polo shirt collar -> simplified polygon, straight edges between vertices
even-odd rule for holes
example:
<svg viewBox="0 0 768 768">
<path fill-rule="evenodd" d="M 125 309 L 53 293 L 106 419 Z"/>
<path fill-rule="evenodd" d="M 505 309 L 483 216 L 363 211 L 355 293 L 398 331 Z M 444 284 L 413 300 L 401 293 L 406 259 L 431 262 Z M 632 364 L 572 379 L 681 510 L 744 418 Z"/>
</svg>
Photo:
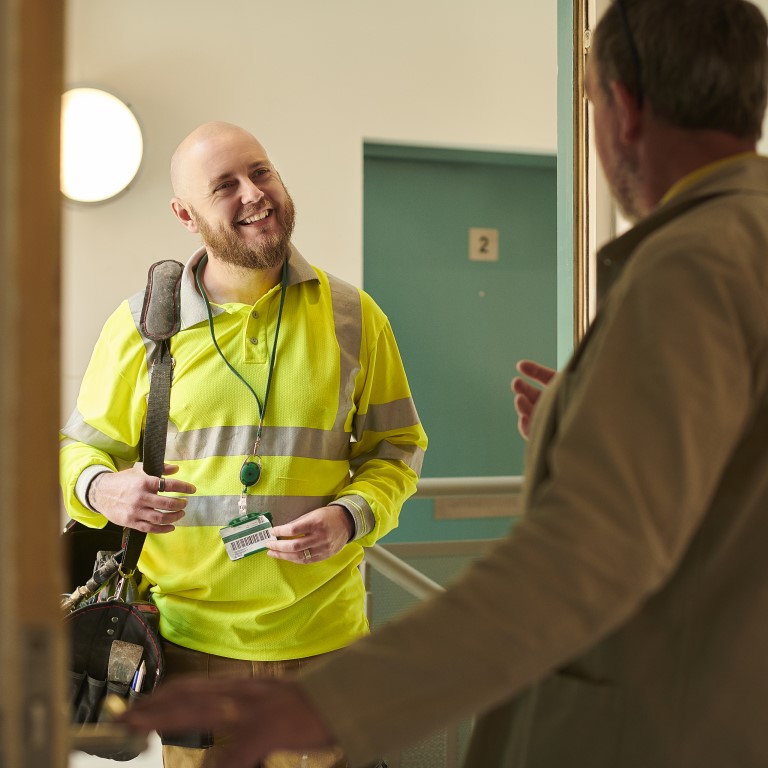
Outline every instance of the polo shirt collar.
<svg viewBox="0 0 768 768">
<path fill-rule="evenodd" d="M 182 273 L 180 294 L 181 304 L 180 329 L 184 330 L 208 319 L 205 302 L 199 292 L 195 283 L 195 272 L 199 263 L 206 251 L 205 247 L 201 247 L 194 252 L 186 264 Z M 314 269 L 291 243 L 288 266 L 288 287 L 311 281 L 320 282 Z M 220 307 L 211 304 L 211 311 L 214 316 L 223 311 Z"/>
</svg>

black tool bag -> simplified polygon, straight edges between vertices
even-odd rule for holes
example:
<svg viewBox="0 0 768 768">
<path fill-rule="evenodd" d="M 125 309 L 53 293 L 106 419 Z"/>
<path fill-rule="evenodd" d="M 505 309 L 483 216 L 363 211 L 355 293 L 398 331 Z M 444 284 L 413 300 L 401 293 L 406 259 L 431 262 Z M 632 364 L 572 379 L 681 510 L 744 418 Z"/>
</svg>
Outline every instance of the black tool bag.
<svg viewBox="0 0 768 768">
<path fill-rule="evenodd" d="M 159 611 L 151 601 L 141 599 L 137 585 L 140 577 L 137 567 L 146 534 L 108 523 L 104 528 L 94 529 L 72 521 L 65 529 L 63 539 L 73 584 L 81 585 L 63 599 L 62 606 L 69 613 L 64 620 L 70 636 L 71 656 L 70 662 L 72 721 L 76 724 L 96 724 L 110 719 L 109 695 L 116 696 L 124 704 L 151 693 L 164 676 L 164 662 L 159 633 Z M 172 370 L 169 340 L 179 329 L 179 295 L 183 264 L 164 260 L 150 267 L 141 321 L 142 334 L 158 344 L 150 378 L 150 388 L 142 448 L 143 469 L 146 473 L 160 478 L 163 474 Z M 130 745 L 88 748 L 89 754 L 120 761 L 132 760 L 140 753 Z"/>
<path fill-rule="evenodd" d="M 75 724 L 92 724 L 102 722 L 109 719 L 104 710 L 104 701 L 111 695 L 129 703 L 152 692 L 160 682 L 164 674 L 164 662 L 158 631 L 159 614 L 156 606 L 150 602 L 126 603 L 116 598 L 80 607 L 64 618 L 70 636 L 72 653 L 70 668 L 72 719 Z M 118 761 L 128 761 L 140 754 L 129 746 L 90 747 L 89 754 Z M 140 681 L 136 679 L 140 666 L 143 671 Z M 129 650 L 130 654 L 121 653 L 124 648 Z"/>
<path fill-rule="evenodd" d="M 136 567 L 141 547 L 128 560 L 125 547 L 117 552 L 98 551 L 91 577 L 71 594 L 63 597 L 62 608 L 70 613 L 63 618 L 70 642 L 70 686 L 71 722 L 75 725 L 93 725 L 110 721 L 114 713 L 122 711 L 134 701 L 153 692 L 164 676 L 164 660 L 159 631 L 159 610 L 150 600 L 142 599 Z M 82 751 L 100 757 L 120 761 L 133 760 L 142 750 L 143 746 L 129 740 L 124 743 L 95 741 Z M 93 538 L 91 545 L 113 543 L 112 533 Z M 82 546 L 87 537 L 79 537 L 77 544 Z M 72 534 L 65 531 L 65 539 Z"/>
</svg>

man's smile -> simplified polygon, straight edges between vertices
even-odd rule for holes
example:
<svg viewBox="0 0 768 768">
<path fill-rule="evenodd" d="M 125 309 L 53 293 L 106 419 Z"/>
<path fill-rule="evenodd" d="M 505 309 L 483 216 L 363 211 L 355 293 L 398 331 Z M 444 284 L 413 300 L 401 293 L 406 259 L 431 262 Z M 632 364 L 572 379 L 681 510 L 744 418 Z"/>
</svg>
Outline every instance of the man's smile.
<svg viewBox="0 0 768 768">
<path fill-rule="evenodd" d="M 271 209 L 265 209 L 249 216 L 237 222 L 238 225 L 247 225 L 255 223 L 264 219 L 268 217 L 272 213 Z"/>
</svg>

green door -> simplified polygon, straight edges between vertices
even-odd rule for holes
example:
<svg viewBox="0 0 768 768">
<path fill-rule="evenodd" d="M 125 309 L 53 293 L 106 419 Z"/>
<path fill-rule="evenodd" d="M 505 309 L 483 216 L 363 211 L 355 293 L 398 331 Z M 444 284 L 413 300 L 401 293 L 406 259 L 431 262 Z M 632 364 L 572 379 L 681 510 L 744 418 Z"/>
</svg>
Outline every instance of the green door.
<svg viewBox="0 0 768 768">
<path fill-rule="evenodd" d="M 510 385 L 518 358 L 528 357 L 555 365 L 557 338 L 556 168 L 554 156 L 514 154 L 366 144 L 364 162 L 364 286 L 390 317 L 405 364 L 416 405 L 430 440 L 422 475 L 428 477 L 522 475 L 524 442 L 518 435 Z M 401 516 L 400 526 L 386 541 L 414 541 L 496 537 L 509 527 L 509 517 L 435 520 L 431 500 L 409 500 Z"/>
</svg>

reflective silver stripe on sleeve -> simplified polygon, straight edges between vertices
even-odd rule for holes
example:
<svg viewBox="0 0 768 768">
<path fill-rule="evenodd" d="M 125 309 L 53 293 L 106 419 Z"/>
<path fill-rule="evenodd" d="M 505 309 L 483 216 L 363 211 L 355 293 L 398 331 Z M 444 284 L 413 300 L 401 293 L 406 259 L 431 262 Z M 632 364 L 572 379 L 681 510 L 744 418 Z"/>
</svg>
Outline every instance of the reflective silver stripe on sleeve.
<svg viewBox="0 0 768 768">
<path fill-rule="evenodd" d="M 87 423 L 76 408 L 61 432 L 64 437 L 79 442 L 86 444 L 125 461 L 136 461 L 138 457 L 138 452 L 137 448 L 113 439 Z"/>
<path fill-rule="evenodd" d="M 408 397 L 382 404 L 370 405 L 366 414 L 359 414 L 355 417 L 354 432 L 357 440 L 361 440 L 364 430 L 381 433 L 413 426 L 419 424 L 419 418 L 412 398 Z"/>
<path fill-rule="evenodd" d="M 331 292 L 335 331 L 340 353 L 340 387 L 337 414 L 333 429 L 335 431 L 342 431 L 353 400 L 355 380 L 360 370 L 360 352 L 362 336 L 362 307 L 360 295 L 356 288 L 331 275 L 327 275 Z"/>
<path fill-rule="evenodd" d="M 362 497 L 358 495 L 350 495 L 335 499 L 332 504 L 342 506 L 349 511 L 353 518 L 355 530 L 352 540 L 356 540 L 370 533 L 375 528 L 375 519 L 372 509 L 366 500 Z"/>
<path fill-rule="evenodd" d="M 166 459 L 175 461 L 201 459 L 216 456 L 248 455 L 253 445 L 257 430 L 255 425 L 229 427 L 219 426 L 187 431 L 182 433 L 177 432 L 169 425 L 166 452 Z M 260 454 L 272 456 L 285 456 L 336 461 L 347 460 L 349 453 L 350 434 L 342 432 L 331 432 L 313 428 L 291 427 L 264 427 Z"/>
<path fill-rule="evenodd" d="M 404 463 L 418 475 L 420 474 L 424 456 L 424 449 L 416 445 L 410 445 L 394 444 L 385 440 L 379 443 L 376 450 L 356 457 L 349 463 L 354 472 L 364 463 L 375 459 L 398 460 Z"/>
<path fill-rule="evenodd" d="M 188 527 L 201 526 L 225 526 L 241 514 L 238 509 L 239 495 L 215 496 L 191 496 L 186 497 L 188 501 L 183 518 L 175 523 L 176 526 Z M 247 512 L 270 512 L 274 525 L 279 525 L 293 520 L 308 512 L 328 505 L 335 498 L 331 496 L 269 496 L 247 495 Z"/>
</svg>

